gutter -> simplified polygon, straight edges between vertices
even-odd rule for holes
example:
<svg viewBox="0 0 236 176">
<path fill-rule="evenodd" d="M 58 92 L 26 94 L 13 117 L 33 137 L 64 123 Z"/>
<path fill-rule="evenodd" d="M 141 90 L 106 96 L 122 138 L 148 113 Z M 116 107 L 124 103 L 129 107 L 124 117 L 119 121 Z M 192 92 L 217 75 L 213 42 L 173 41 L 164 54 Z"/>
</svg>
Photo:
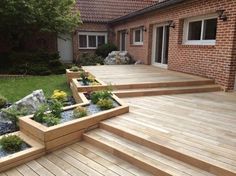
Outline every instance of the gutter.
<svg viewBox="0 0 236 176">
<path fill-rule="evenodd" d="M 159 10 L 163 8 L 169 7 L 170 6 L 179 4 L 185 1 L 186 0 L 166 0 L 168 1 L 161 2 L 145 8 L 137 11 L 135 11 L 131 13 L 121 17 L 115 19 L 108 22 L 110 24 L 116 23 L 121 21 L 124 20 L 132 18 L 138 16 L 142 15 L 146 13 L 156 11 L 154 10 Z"/>
</svg>

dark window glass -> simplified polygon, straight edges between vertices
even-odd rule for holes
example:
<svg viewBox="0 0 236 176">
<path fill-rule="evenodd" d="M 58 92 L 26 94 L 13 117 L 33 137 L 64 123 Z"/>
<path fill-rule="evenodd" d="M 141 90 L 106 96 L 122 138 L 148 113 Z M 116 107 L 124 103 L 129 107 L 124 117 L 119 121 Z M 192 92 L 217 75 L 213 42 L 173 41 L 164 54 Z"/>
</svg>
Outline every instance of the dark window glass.
<svg viewBox="0 0 236 176">
<path fill-rule="evenodd" d="M 87 36 L 85 35 L 79 35 L 79 46 L 82 48 L 86 48 L 87 46 Z"/>
<path fill-rule="evenodd" d="M 88 36 L 89 40 L 88 38 L 89 42 L 89 47 L 96 47 L 96 36 Z"/>
<path fill-rule="evenodd" d="M 98 36 L 98 46 L 105 44 L 105 36 Z"/>
<path fill-rule="evenodd" d="M 135 30 L 135 42 L 141 42 L 141 30 Z"/>
<path fill-rule="evenodd" d="M 204 21 L 204 27 L 203 36 L 203 40 L 215 40 L 216 38 L 217 24 L 217 20 L 216 18 L 214 19 L 209 19 Z"/>
<path fill-rule="evenodd" d="M 194 22 L 190 22 L 189 24 L 188 39 L 189 40 L 200 40 L 201 38 L 201 31 L 202 21 L 196 21 Z"/>
</svg>

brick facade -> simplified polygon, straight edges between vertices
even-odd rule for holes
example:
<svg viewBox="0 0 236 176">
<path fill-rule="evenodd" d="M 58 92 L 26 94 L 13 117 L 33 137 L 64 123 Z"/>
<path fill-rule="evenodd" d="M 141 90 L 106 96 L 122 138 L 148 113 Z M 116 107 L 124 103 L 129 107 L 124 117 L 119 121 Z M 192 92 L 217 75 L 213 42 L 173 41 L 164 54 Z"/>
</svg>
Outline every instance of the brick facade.
<svg viewBox="0 0 236 176">
<path fill-rule="evenodd" d="M 152 32 L 154 24 L 158 24 L 172 20 L 175 22 L 175 28 L 170 28 L 169 49 L 169 58 L 168 69 L 188 73 L 202 76 L 215 79 L 216 83 L 220 84 L 227 90 L 233 89 L 236 72 L 236 36 L 235 32 L 236 26 L 236 0 L 191 0 L 175 6 L 153 12 L 147 13 L 144 15 L 135 17 L 112 25 L 112 27 L 116 35 L 114 42 L 119 46 L 119 31 L 124 30 L 128 31 L 126 42 L 127 43 L 126 47 L 131 56 L 137 60 L 141 60 L 146 64 L 151 64 L 152 44 Z M 224 9 L 228 19 L 227 21 L 218 20 L 217 28 L 216 45 L 212 46 L 192 45 L 182 45 L 183 27 L 183 19 L 190 17 L 214 13 L 220 9 Z M 133 46 L 131 40 L 131 29 L 139 26 L 144 26 L 147 30 L 144 34 L 144 44 L 141 46 Z"/>
</svg>

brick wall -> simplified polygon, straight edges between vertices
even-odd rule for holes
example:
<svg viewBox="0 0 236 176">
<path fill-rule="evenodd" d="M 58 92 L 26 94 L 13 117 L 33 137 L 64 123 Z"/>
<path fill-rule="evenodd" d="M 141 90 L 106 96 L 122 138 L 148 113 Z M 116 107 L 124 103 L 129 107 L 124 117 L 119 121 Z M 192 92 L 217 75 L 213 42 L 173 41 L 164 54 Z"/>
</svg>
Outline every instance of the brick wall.
<svg viewBox="0 0 236 176">
<path fill-rule="evenodd" d="M 111 31 L 110 30 L 107 24 L 97 23 L 84 23 L 80 25 L 78 29 L 74 34 L 73 39 L 73 50 L 74 60 L 79 60 L 80 56 L 84 53 L 93 53 L 96 51 L 93 49 L 79 49 L 79 41 L 78 32 L 106 32 Z M 108 34 L 108 41 L 111 41 L 112 35 L 110 32 Z"/>
<path fill-rule="evenodd" d="M 134 46 L 130 40 L 130 32 L 126 37 L 127 49 L 133 58 L 137 60 L 141 60 L 146 64 L 151 64 L 152 46 L 152 35 L 153 25 L 173 20 L 176 26 L 175 28 L 170 28 L 169 51 L 169 60 L 168 69 L 202 76 L 215 79 L 215 81 L 223 86 L 228 90 L 233 89 L 236 72 L 236 36 L 235 32 L 236 26 L 236 0 L 192 0 L 173 7 L 153 12 L 118 23 L 113 25 L 113 29 L 116 35 L 121 30 L 129 30 L 143 24 L 147 30 L 144 34 L 144 44 L 141 46 Z M 190 45 L 182 45 L 183 25 L 183 19 L 190 17 L 214 13 L 220 9 L 224 9 L 228 18 L 227 21 L 218 20 L 216 43 L 216 45 L 212 46 Z M 119 47 L 119 41 L 117 35 L 114 40 Z"/>
</svg>

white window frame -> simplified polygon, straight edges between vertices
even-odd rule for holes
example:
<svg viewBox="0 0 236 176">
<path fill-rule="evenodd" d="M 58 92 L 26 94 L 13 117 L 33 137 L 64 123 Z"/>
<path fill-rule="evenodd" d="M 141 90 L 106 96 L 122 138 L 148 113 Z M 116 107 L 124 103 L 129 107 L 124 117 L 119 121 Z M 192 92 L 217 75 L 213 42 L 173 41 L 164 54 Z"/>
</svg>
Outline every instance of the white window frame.
<svg viewBox="0 0 236 176">
<path fill-rule="evenodd" d="M 87 47 L 80 47 L 80 43 L 78 42 L 79 49 L 97 49 L 98 47 L 98 36 L 104 36 L 105 38 L 105 44 L 107 44 L 108 40 L 108 33 L 106 32 L 78 32 L 78 39 L 80 35 L 86 35 L 87 45 Z M 89 47 L 89 36 L 96 36 L 96 47 Z"/>
<path fill-rule="evenodd" d="M 133 29 L 133 45 L 143 45 L 143 28 L 135 28 L 137 29 Z M 136 31 L 137 31 L 140 30 L 140 41 L 138 42 L 135 41 Z"/>
<path fill-rule="evenodd" d="M 185 19 L 184 22 L 183 39 L 183 45 L 215 45 L 216 43 L 216 39 L 214 40 L 203 40 L 204 22 L 206 20 L 218 18 L 218 15 L 216 14 L 211 14 L 209 15 L 199 16 Z M 202 22 L 201 31 L 201 36 L 200 40 L 188 40 L 189 30 L 189 24 L 190 22 L 194 22 L 196 21 L 200 21 Z"/>
</svg>

